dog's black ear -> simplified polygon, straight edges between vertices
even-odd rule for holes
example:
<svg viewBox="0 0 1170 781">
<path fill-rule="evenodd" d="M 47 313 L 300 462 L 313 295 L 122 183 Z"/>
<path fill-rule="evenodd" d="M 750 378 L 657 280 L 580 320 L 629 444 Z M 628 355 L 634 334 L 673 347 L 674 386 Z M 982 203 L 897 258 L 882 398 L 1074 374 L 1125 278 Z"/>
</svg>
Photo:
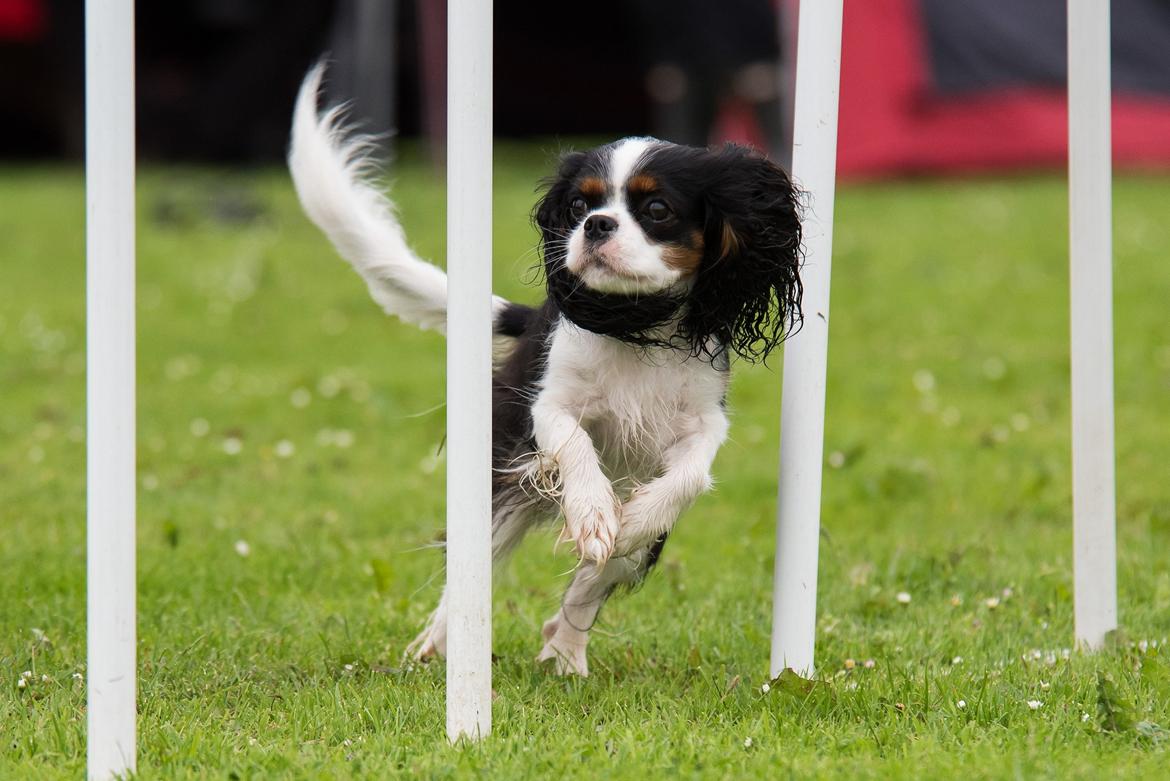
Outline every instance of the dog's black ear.
<svg viewBox="0 0 1170 781">
<path fill-rule="evenodd" d="M 704 250 L 682 326 L 697 352 L 729 351 L 752 363 L 766 358 L 800 324 L 802 287 L 799 275 L 801 252 L 801 227 L 797 192 L 785 171 L 765 157 L 743 146 L 729 145 L 709 151 L 708 180 L 705 197 Z"/>
<path fill-rule="evenodd" d="M 557 174 L 544 181 L 544 193 L 534 208 L 533 218 L 541 234 L 540 238 L 543 254 L 547 263 L 550 255 L 558 259 L 562 256 L 569 234 L 574 226 L 571 221 L 567 200 L 575 179 L 581 171 L 587 159 L 587 154 L 580 152 L 571 152 L 562 157 Z"/>
</svg>

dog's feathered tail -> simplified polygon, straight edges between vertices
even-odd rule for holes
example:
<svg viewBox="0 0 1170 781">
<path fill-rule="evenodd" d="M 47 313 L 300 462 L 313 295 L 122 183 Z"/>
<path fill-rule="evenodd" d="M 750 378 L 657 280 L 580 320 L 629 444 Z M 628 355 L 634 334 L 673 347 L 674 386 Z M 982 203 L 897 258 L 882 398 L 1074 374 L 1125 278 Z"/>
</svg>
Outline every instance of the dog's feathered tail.
<svg viewBox="0 0 1170 781">
<path fill-rule="evenodd" d="M 391 202 L 366 179 L 374 167 L 372 138 L 348 132 L 342 121 L 342 106 L 319 112 L 318 96 L 325 65 L 320 62 L 307 73 L 299 92 L 294 112 L 288 163 L 294 184 L 305 213 L 323 231 L 341 255 L 364 278 L 374 299 L 386 312 L 422 328 L 446 332 L 447 278 L 442 270 L 418 257 L 408 245 Z M 514 321 L 518 309 L 528 309 L 496 297 L 493 308 L 498 325 L 506 311 Z"/>
</svg>

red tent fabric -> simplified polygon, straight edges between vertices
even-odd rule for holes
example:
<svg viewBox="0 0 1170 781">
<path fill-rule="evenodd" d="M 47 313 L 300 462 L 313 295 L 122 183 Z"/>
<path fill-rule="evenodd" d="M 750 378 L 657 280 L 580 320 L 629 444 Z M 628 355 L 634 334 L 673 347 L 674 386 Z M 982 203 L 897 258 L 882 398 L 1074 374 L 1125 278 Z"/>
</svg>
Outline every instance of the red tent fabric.
<svg viewBox="0 0 1170 781">
<path fill-rule="evenodd" d="M 0 40 L 13 40 L 18 41 L 35 40 L 45 33 L 46 16 L 43 0 L 0 0 Z"/>
<path fill-rule="evenodd" d="M 976 172 L 1038 167 L 1064 167 L 1067 153 L 1067 109 L 1064 89 L 1052 86 L 1019 85 L 953 94 L 939 91 L 932 82 L 920 0 L 845 0 L 838 163 L 841 176 L 866 177 L 946 172 Z M 1170 98 L 1151 94 L 1138 95 L 1115 92 L 1113 103 L 1113 143 L 1115 164 L 1122 169 L 1170 169 Z"/>
</svg>

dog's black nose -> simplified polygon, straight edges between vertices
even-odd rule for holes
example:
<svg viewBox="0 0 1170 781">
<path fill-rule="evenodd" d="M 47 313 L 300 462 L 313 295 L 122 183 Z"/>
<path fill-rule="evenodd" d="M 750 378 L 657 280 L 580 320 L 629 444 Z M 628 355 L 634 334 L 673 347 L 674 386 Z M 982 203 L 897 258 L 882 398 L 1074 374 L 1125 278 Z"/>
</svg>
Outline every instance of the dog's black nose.
<svg viewBox="0 0 1170 781">
<path fill-rule="evenodd" d="M 592 215 L 585 221 L 583 226 L 586 238 L 591 241 L 600 241 L 608 238 L 610 234 L 614 233 L 618 227 L 617 221 L 611 217 L 604 215 Z"/>
</svg>

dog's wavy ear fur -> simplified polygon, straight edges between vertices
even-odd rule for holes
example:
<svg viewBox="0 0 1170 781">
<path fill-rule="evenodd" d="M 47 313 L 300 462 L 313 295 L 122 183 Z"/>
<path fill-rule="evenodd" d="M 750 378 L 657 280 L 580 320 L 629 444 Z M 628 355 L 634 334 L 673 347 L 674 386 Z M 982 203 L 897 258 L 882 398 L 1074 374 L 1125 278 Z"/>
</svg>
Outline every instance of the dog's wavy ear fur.
<svg viewBox="0 0 1170 781">
<path fill-rule="evenodd" d="M 563 260 L 564 249 L 571 231 L 575 226 L 570 223 L 566 200 L 575 178 L 580 172 L 587 159 L 587 154 L 580 152 L 570 152 L 562 157 L 557 174 L 543 181 L 544 193 L 534 208 L 533 219 L 540 232 L 541 252 L 542 257 Z"/>
<path fill-rule="evenodd" d="M 798 194 L 786 172 L 767 158 L 745 147 L 730 144 L 710 150 L 705 200 L 704 253 L 682 323 L 682 332 L 698 353 L 730 352 L 749 362 L 763 361 L 802 322 L 800 268 L 801 252 L 801 229 Z"/>
</svg>

